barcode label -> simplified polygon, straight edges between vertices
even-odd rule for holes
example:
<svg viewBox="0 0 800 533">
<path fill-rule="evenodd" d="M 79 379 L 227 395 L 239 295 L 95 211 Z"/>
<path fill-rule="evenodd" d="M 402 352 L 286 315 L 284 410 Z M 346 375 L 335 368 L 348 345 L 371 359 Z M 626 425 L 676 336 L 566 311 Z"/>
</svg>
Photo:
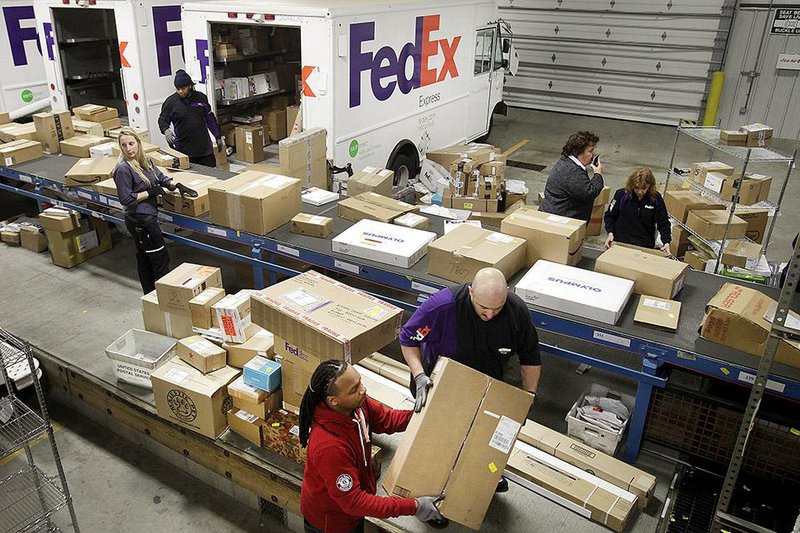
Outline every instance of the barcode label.
<svg viewBox="0 0 800 533">
<path fill-rule="evenodd" d="M 293 248 L 278 244 L 277 247 L 277 251 L 288 255 L 291 255 L 295 257 L 299 257 L 301 255 L 300 254 L 299 250 Z"/>
<path fill-rule="evenodd" d="M 498 450 L 505 454 L 509 453 L 512 446 L 521 427 L 521 424 L 505 416 L 501 416 L 500 420 L 494 432 L 490 441 L 489 446 Z"/>
</svg>

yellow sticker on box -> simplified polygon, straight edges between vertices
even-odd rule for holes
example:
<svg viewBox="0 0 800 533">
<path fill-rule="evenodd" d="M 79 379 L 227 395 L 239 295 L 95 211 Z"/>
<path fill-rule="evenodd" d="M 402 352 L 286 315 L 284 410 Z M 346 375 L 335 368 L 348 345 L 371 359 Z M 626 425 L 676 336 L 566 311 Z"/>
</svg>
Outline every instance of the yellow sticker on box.
<svg viewBox="0 0 800 533">
<path fill-rule="evenodd" d="M 494 462 L 492 462 L 488 464 L 489 471 L 493 474 L 497 472 L 497 467 Z"/>
</svg>

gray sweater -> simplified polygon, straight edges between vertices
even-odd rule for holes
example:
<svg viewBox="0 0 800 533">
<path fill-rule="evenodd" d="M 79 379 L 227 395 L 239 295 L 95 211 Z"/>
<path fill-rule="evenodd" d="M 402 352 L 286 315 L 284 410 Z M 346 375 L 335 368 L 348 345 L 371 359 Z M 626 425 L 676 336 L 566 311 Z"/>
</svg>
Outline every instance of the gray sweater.
<svg viewBox="0 0 800 533">
<path fill-rule="evenodd" d="M 586 221 L 590 220 L 594 200 L 600 193 L 605 185 L 601 174 L 596 173 L 590 178 L 585 170 L 568 157 L 562 157 L 551 169 L 545 188 L 543 201 L 539 207 L 539 211 Z"/>
</svg>

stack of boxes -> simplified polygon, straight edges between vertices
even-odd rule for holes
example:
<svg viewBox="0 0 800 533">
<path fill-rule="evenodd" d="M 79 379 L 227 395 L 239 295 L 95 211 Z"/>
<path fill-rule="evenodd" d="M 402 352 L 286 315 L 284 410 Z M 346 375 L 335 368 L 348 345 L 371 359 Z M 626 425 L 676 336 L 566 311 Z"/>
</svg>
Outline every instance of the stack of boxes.
<svg viewBox="0 0 800 533">
<path fill-rule="evenodd" d="M 720 130 L 719 139 L 720 144 L 732 146 L 761 147 L 766 147 L 770 145 L 773 134 L 773 128 L 767 125 L 758 123 L 741 126 L 738 130 Z"/>
<path fill-rule="evenodd" d="M 43 211 L 39 216 L 39 220 L 45 232 L 49 246 L 53 263 L 64 268 L 71 268 L 91 258 L 111 249 L 111 242 L 110 229 L 107 223 L 103 220 L 93 217 L 83 218 L 78 213 L 58 207 L 52 207 Z"/>
<path fill-rule="evenodd" d="M 116 129 L 121 127 L 121 123 L 117 109 L 101 105 L 90 104 L 85 105 L 73 108 L 73 113 L 77 119 L 98 124 L 102 127 L 103 135 L 110 130 Z"/>
<path fill-rule="evenodd" d="M 45 150 L 51 154 L 61 153 L 60 142 L 70 138 L 75 135 L 72 123 L 72 119 L 69 111 L 64 110 L 45 113 L 38 113 L 33 116 L 37 140 L 43 144 Z"/>
</svg>

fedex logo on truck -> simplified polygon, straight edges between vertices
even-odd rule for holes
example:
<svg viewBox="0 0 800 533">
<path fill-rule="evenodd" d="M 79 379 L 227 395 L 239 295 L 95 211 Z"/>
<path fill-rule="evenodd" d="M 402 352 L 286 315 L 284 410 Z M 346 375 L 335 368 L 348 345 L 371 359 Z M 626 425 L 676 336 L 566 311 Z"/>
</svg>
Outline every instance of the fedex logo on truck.
<svg viewBox="0 0 800 533">
<path fill-rule="evenodd" d="M 455 79 L 459 75 L 455 61 L 455 55 L 461 39 L 460 34 L 449 40 L 445 38 L 436 39 L 430 35 L 440 29 L 440 15 L 428 15 L 416 18 L 414 42 L 408 42 L 397 52 L 390 46 L 383 46 L 377 52 L 363 51 L 366 43 L 375 39 L 375 22 L 353 23 L 350 27 L 350 91 L 349 108 L 358 107 L 361 103 L 361 72 L 370 72 L 370 84 L 373 95 L 380 101 L 387 101 L 398 87 L 403 94 L 407 94 L 413 89 L 430 85 L 444 81 L 448 76 Z M 441 55 L 443 60 L 440 68 L 430 68 L 431 60 Z M 407 78 L 407 65 L 410 58 L 413 63 L 411 76 Z"/>
<path fill-rule="evenodd" d="M 36 24 L 33 6 L 10 6 L 2 8 L 5 23 L 8 35 L 9 43 L 14 66 L 24 66 L 29 64 L 28 55 L 26 51 L 26 43 L 33 41 L 36 45 L 39 53 L 41 56 L 41 51 L 37 37 Z"/>
</svg>

